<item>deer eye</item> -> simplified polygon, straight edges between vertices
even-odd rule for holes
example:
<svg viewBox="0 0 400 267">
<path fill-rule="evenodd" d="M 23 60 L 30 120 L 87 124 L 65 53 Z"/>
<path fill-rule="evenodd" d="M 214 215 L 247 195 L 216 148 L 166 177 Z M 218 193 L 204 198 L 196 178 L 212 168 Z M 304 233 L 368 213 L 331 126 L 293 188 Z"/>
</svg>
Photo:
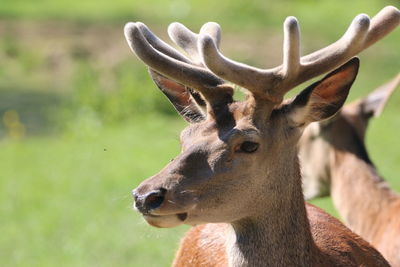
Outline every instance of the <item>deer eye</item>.
<svg viewBox="0 0 400 267">
<path fill-rule="evenodd" d="M 246 141 L 242 143 L 238 152 L 252 153 L 256 151 L 258 149 L 259 145 L 258 143 L 247 141 Z"/>
</svg>

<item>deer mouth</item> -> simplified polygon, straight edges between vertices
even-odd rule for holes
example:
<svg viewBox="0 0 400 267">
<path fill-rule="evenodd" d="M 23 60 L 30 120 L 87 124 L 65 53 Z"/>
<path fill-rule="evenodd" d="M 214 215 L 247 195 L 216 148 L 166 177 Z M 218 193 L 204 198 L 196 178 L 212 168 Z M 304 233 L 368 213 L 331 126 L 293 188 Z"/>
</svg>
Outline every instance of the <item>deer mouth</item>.
<svg viewBox="0 0 400 267">
<path fill-rule="evenodd" d="M 182 213 L 167 215 L 162 215 L 144 214 L 143 216 L 146 221 L 146 222 L 155 227 L 162 228 L 170 228 L 178 226 L 184 223 L 188 216 L 188 213 L 184 212 L 186 213 Z"/>
</svg>

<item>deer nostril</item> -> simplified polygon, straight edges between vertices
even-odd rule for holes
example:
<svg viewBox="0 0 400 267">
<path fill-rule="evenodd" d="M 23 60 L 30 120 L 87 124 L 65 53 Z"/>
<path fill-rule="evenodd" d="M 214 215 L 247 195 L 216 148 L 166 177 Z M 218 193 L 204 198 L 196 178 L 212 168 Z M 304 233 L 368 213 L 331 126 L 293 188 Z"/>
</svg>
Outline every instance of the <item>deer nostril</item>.
<svg viewBox="0 0 400 267">
<path fill-rule="evenodd" d="M 159 208 L 162 204 L 164 200 L 166 192 L 166 189 L 162 188 L 160 189 L 152 192 L 147 195 L 144 200 L 144 206 L 145 206 L 147 210 L 153 210 Z"/>
</svg>

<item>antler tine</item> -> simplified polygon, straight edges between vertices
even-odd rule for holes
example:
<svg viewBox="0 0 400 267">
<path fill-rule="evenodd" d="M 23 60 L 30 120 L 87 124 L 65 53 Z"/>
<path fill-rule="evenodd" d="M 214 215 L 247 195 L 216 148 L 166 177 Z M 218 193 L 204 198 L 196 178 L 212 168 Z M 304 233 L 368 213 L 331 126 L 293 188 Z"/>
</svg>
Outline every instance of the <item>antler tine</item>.
<svg viewBox="0 0 400 267">
<path fill-rule="evenodd" d="M 397 27 L 400 23 L 400 11 L 396 8 L 392 6 L 388 6 L 383 9 L 375 16 L 370 21 L 367 15 L 363 14 L 358 15 L 353 21 L 344 35 L 338 41 L 327 47 L 301 58 L 302 67 L 297 79 L 293 85 L 293 87 L 305 81 L 328 71 L 342 64 L 377 41 L 381 39 Z"/>
<path fill-rule="evenodd" d="M 292 80 L 291 88 L 303 82 L 326 72 L 342 64 L 361 51 L 369 29 L 370 21 L 368 16 L 364 14 L 359 14 L 352 22 L 345 34 L 336 42 L 324 48 L 305 56 L 301 57 L 301 67 L 296 79 Z"/>
<path fill-rule="evenodd" d="M 273 81 L 273 71 L 256 68 L 230 59 L 221 54 L 212 38 L 207 34 L 201 34 L 198 41 L 201 55 L 206 66 L 213 72 L 220 77 L 231 82 L 247 89 L 251 91 L 255 94 L 260 93 L 266 93 L 261 87 L 260 84 L 267 84 Z"/>
<path fill-rule="evenodd" d="M 200 34 L 208 34 L 213 40 L 217 47 L 218 48 L 219 48 L 221 39 L 221 30 L 220 25 L 214 22 L 208 22 L 203 25 L 200 30 Z"/>
<path fill-rule="evenodd" d="M 150 44 L 157 50 L 171 57 L 183 62 L 190 64 L 192 64 L 191 60 L 180 53 L 175 49 L 160 39 L 153 33 L 150 30 L 146 25 L 140 22 L 135 23 L 137 26 L 141 31 L 143 35 Z"/>
<path fill-rule="evenodd" d="M 366 48 L 373 44 L 377 41 L 382 38 L 396 28 L 400 23 L 400 10 L 395 7 L 391 6 L 387 6 L 381 10 L 378 14 L 373 17 L 371 21 L 371 25 L 369 29 L 367 39 L 366 37 L 364 48 Z"/>
<path fill-rule="evenodd" d="M 132 51 L 146 64 L 151 68 L 165 76 L 185 85 L 194 88 L 202 93 L 207 97 L 209 89 L 215 88 L 225 82 L 206 69 L 186 63 L 164 54 L 154 48 L 144 36 L 140 28 L 141 26 L 136 23 L 127 23 L 124 29 L 125 36 Z"/>
<path fill-rule="evenodd" d="M 182 48 L 195 62 L 196 65 L 204 65 L 200 56 L 199 51 L 197 45 L 198 37 L 199 35 L 193 32 L 184 26 L 185 25 L 175 22 L 169 25 L 168 29 L 168 33 L 172 41 Z M 216 43 L 219 46 L 221 36 L 220 31 L 220 26 L 216 23 L 212 22 L 208 22 L 201 27 L 200 33 L 206 33 L 210 35 Z"/>
<path fill-rule="evenodd" d="M 288 17 L 284 23 L 284 32 L 283 55 L 283 66 L 282 73 L 283 77 L 289 77 L 297 74 L 300 66 L 300 31 L 297 19 L 294 17 Z"/>
<path fill-rule="evenodd" d="M 283 64 L 283 65 L 273 69 L 261 69 L 237 62 L 227 58 L 220 53 L 212 39 L 206 35 L 202 35 L 199 41 L 199 45 L 201 49 L 204 62 L 211 70 L 219 76 L 251 91 L 252 93 L 266 98 L 273 102 L 280 102 L 283 96 L 282 92 L 273 91 L 268 89 L 274 86 L 282 86 L 281 82 L 285 79 L 289 79 L 298 73 L 300 66 L 300 32 L 298 23 L 296 17 L 289 17 L 285 20 L 284 27 Z"/>
<path fill-rule="evenodd" d="M 197 34 L 194 33 L 187 28 L 182 24 L 177 22 L 176 22 L 169 24 L 168 31 L 168 36 L 169 34 L 171 40 L 180 47 L 193 59 L 195 64 L 197 65 L 201 65 L 201 60 L 199 57 L 197 47 L 196 45 L 197 41 Z"/>
<path fill-rule="evenodd" d="M 397 27 L 400 22 L 400 12 L 396 7 L 388 6 L 381 10 L 371 21 L 371 26 L 368 16 L 364 14 L 358 15 L 353 21 L 344 35 L 336 42 L 326 47 L 308 55 L 299 58 L 299 41 L 300 35 L 297 20 L 293 17 L 287 18 L 284 24 L 284 40 L 283 63 L 282 65 L 272 69 L 259 69 L 228 59 L 221 54 L 209 36 L 203 34 L 199 40 L 199 44 L 203 59 L 207 67 L 216 74 L 221 77 L 247 89 L 254 94 L 263 96 L 272 102 L 280 102 L 286 92 L 305 81 L 331 70 L 345 62 L 383 37 Z"/>
</svg>

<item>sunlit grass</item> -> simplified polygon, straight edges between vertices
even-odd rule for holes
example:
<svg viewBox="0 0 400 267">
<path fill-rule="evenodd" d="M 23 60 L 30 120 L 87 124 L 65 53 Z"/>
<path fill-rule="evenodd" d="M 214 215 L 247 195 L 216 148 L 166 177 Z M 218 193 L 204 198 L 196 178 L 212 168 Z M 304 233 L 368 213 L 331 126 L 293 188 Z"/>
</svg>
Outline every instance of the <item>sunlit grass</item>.
<svg viewBox="0 0 400 267">
<path fill-rule="evenodd" d="M 358 13 L 376 14 L 383 6 L 399 4 L 394 0 L 355 0 L 350 2 L 345 0 L 331 1 L 325 1 L 309 0 L 301 1 L 285 0 L 281 1 L 263 0 L 239 1 L 221 0 L 217 4 L 211 0 L 196 0 L 192 1 L 178 0 L 167 1 L 159 0 L 154 0 L 150 3 L 141 1 L 121 0 L 117 1 L 95 0 L 72 1 L 64 0 L 55 1 L 49 0 L 3 0 L 0 6 L 0 17 L 23 19 L 63 19 L 86 22 L 105 21 L 117 23 L 129 19 L 136 21 L 140 20 L 149 23 L 166 23 L 177 20 L 193 26 L 206 21 L 217 21 L 227 28 L 253 28 L 280 27 L 284 17 L 291 15 L 298 16 L 305 25 L 312 26 L 314 30 L 321 31 L 322 25 L 325 32 L 335 32 L 337 28 L 348 24 L 347 18 L 351 19 Z"/>
<path fill-rule="evenodd" d="M 163 117 L 150 116 L 137 120 L 132 120 L 126 125 L 113 128 L 94 130 L 84 136 L 67 136 L 60 138 L 35 138 L 20 142 L 4 140 L 0 145 L 0 230 L 2 234 L 0 241 L 0 265 L 5 266 L 20 264 L 26 266 L 54 266 L 61 262 L 65 266 L 119 266 L 123 265 L 138 266 L 165 266 L 171 261 L 181 233 L 186 227 L 168 230 L 152 228 L 145 223 L 136 212 L 131 210 L 132 200 L 130 191 L 144 179 L 151 175 L 178 152 L 177 129 L 182 123 Z"/>
</svg>

